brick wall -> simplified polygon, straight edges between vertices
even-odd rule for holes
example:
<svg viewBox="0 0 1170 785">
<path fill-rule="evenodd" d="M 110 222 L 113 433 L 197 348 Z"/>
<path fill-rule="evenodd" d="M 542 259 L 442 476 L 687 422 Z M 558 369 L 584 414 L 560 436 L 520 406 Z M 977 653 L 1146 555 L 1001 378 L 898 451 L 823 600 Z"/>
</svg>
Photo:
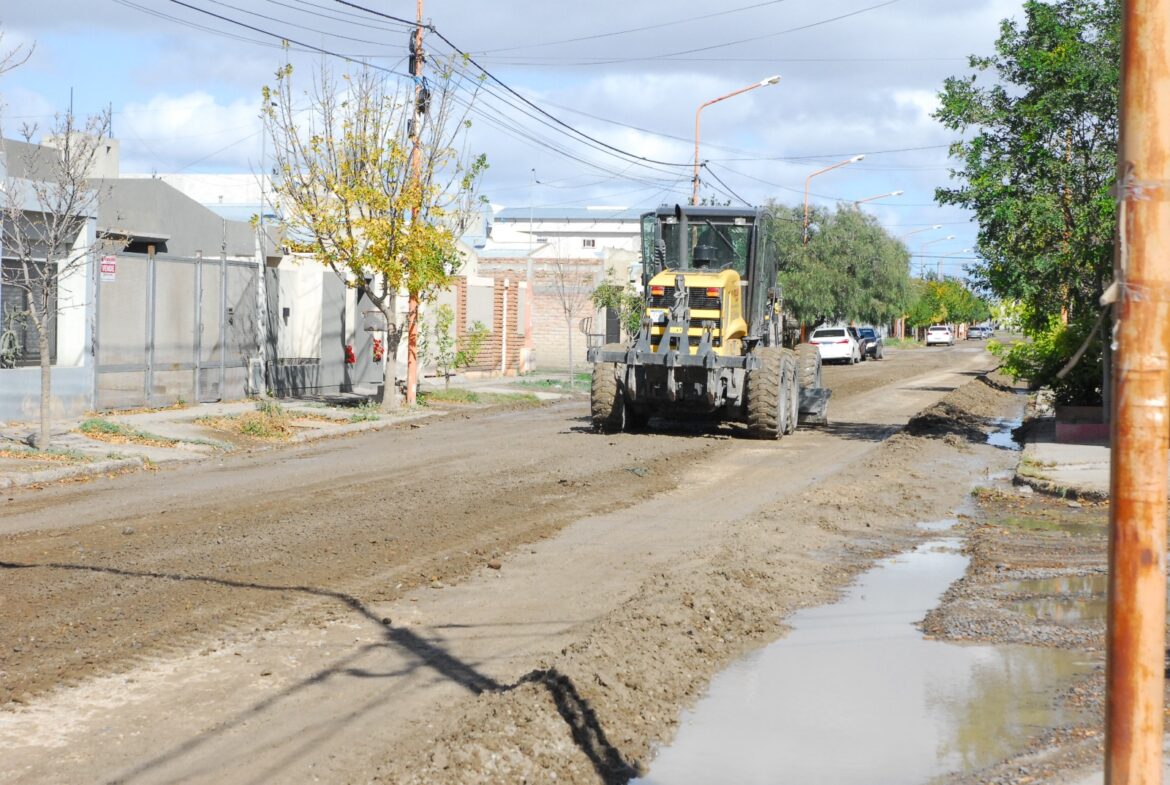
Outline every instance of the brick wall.
<svg viewBox="0 0 1170 785">
<path fill-rule="evenodd" d="M 580 318 L 594 317 L 596 332 L 604 332 L 604 315 L 597 315 L 587 296 L 602 278 L 603 262 L 599 258 L 563 260 L 556 264 L 547 260 L 537 260 L 534 266 L 533 322 L 532 339 L 536 370 L 567 370 L 569 338 L 559 284 L 563 278 L 570 294 L 568 300 L 576 292 L 579 296 L 572 317 L 574 367 L 583 369 L 586 361 L 586 336 L 579 331 Z M 493 280 L 494 284 L 493 331 L 483 345 L 475 363 L 469 371 L 499 371 L 503 340 L 504 280 L 508 281 L 507 298 L 507 371 L 512 374 L 519 368 L 521 348 L 526 344 L 523 329 L 525 316 L 524 287 L 527 259 L 492 259 L 490 263 L 480 262 L 477 275 L 471 281 Z M 467 292 L 469 277 L 459 276 L 455 284 L 459 335 L 466 335 Z"/>
</svg>

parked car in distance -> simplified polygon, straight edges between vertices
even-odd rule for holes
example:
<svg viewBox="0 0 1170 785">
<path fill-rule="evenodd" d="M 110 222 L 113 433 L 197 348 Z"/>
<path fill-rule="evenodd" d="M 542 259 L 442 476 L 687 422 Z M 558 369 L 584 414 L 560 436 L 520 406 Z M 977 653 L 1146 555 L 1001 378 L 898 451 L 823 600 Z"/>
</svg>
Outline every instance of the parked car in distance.
<svg viewBox="0 0 1170 785">
<path fill-rule="evenodd" d="M 950 327 L 945 325 L 935 325 L 929 327 L 926 333 L 925 346 L 940 345 L 954 346 L 954 335 Z"/>
<path fill-rule="evenodd" d="M 991 337 L 992 331 L 989 326 L 979 325 L 973 325 L 968 329 L 967 336 L 967 340 L 976 339 L 986 339 Z"/>
<path fill-rule="evenodd" d="M 857 343 L 860 361 L 864 362 L 867 358 L 864 340 L 860 333 L 858 328 L 854 326 L 848 326 L 846 329 L 850 336 Z"/>
<path fill-rule="evenodd" d="M 883 350 L 884 350 L 882 338 L 875 328 L 871 326 L 864 326 L 857 328 L 860 338 L 860 346 L 863 356 L 867 356 L 876 360 L 883 360 Z"/>
<path fill-rule="evenodd" d="M 848 364 L 853 364 L 861 361 L 860 348 L 857 342 L 845 327 L 820 327 L 813 331 L 808 341 L 818 347 L 822 361 L 838 361 Z"/>
</svg>

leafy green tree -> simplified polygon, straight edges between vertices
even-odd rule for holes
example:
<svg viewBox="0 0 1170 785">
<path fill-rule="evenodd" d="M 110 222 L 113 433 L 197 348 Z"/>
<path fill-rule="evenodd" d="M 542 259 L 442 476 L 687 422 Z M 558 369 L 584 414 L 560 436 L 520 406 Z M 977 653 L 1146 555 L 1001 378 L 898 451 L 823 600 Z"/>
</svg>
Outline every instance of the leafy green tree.
<svg viewBox="0 0 1170 785">
<path fill-rule="evenodd" d="M 949 278 L 939 279 L 915 280 L 912 288 L 914 295 L 906 314 L 908 326 L 923 327 L 935 324 L 984 322 L 990 315 L 990 306 L 961 281 Z"/>
<path fill-rule="evenodd" d="M 1053 314 L 1070 313 L 1075 321 L 1097 309 L 1096 301 L 1112 274 L 1113 240 L 1116 212 L 1112 189 L 1115 182 L 1120 54 L 1120 0 L 1026 0 L 1023 23 L 1004 20 L 993 56 L 969 58 L 974 73 L 946 79 L 935 118 L 960 137 L 950 149 L 959 166 L 951 172 L 960 185 L 936 191 L 937 201 L 972 209 L 979 224 L 978 249 L 981 260 L 971 269 L 977 280 L 1002 299 L 1020 301 L 1025 307 L 1024 331 L 1034 336 L 1049 332 Z M 1049 351 L 1066 352 L 1066 344 L 1048 341 Z M 1063 364 L 1057 359 L 1034 366 L 1039 370 Z"/>
<path fill-rule="evenodd" d="M 852 320 L 881 324 L 901 315 L 910 296 L 909 255 L 905 247 L 883 229 L 873 216 L 847 205 L 840 205 L 834 210 L 814 208 L 810 216 L 814 229 L 807 244 L 803 240 L 803 209 L 771 203 L 768 207 L 768 255 L 779 260 L 779 281 L 783 289 L 786 309 L 799 321 L 812 325 L 827 321 Z"/>
<path fill-rule="evenodd" d="M 455 242 L 471 216 L 478 180 L 487 165 L 483 156 L 473 157 L 460 151 L 460 137 L 469 124 L 468 116 L 473 100 L 456 97 L 456 85 L 449 70 L 430 81 L 429 106 L 417 135 L 420 152 L 417 174 L 411 165 L 413 89 L 398 88 L 367 68 L 344 76 L 340 84 L 324 66 L 311 80 L 310 90 L 294 88 L 292 66 L 287 64 L 277 71 L 275 85 L 263 87 L 263 115 L 271 142 L 277 204 L 292 247 L 312 254 L 351 287 L 358 289 L 383 316 L 387 333 L 382 409 L 397 408 L 395 377 L 397 348 L 404 329 L 397 320 L 397 298 L 403 291 L 425 303 L 448 285 L 460 264 Z"/>
<path fill-rule="evenodd" d="M 612 280 L 606 280 L 596 287 L 589 297 L 597 310 L 608 309 L 616 310 L 624 334 L 628 337 L 633 336 L 640 328 L 645 309 L 645 301 L 642 295 L 629 283 L 623 286 Z"/>
<path fill-rule="evenodd" d="M 420 330 L 419 353 L 424 362 L 431 361 L 435 362 L 437 373 L 444 378 L 444 389 L 449 389 L 450 378 L 461 368 L 469 367 L 474 364 L 483 345 L 489 334 L 487 327 L 481 321 L 474 321 L 466 335 L 457 338 L 452 331 L 455 318 L 454 310 L 448 305 L 442 303 L 436 309 L 433 321 Z"/>
</svg>

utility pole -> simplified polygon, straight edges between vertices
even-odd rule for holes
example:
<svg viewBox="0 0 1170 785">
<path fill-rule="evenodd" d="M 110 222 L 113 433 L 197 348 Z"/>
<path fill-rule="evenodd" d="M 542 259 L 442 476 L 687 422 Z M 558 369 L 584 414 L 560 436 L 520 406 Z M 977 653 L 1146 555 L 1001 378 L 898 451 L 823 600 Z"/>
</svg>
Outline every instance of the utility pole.
<svg viewBox="0 0 1170 785">
<path fill-rule="evenodd" d="M 416 199 L 411 218 L 412 224 L 420 219 L 422 198 L 421 187 L 421 125 L 427 99 L 426 90 L 422 79 L 425 56 L 423 48 L 423 0 L 416 0 L 416 27 L 412 35 L 410 50 L 411 71 L 415 83 L 413 116 L 409 129 L 411 144 L 410 165 L 412 190 Z M 418 340 L 419 299 L 412 282 L 408 277 L 407 282 L 409 297 L 407 319 L 408 336 L 406 402 L 409 407 L 416 403 L 419 373 L 417 348 Z"/>
<path fill-rule="evenodd" d="M 1166 549 L 1168 448 L 1170 444 L 1170 131 L 1170 0 L 1128 0 L 1123 4 L 1119 174 L 1119 225 L 1120 251 L 1115 279 L 1118 288 L 1112 441 L 1108 611 L 1105 782 L 1109 785 L 1154 785 L 1162 780 L 1164 654 L 1166 634 Z"/>
<path fill-rule="evenodd" d="M 534 339 L 532 334 L 533 326 L 534 280 L 534 240 L 535 236 L 534 223 L 534 192 L 537 181 L 534 166 L 531 171 L 529 220 L 528 231 L 528 253 L 526 263 L 526 291 L 524 321 L 525 325 L 525 335 L 524 346 L 527 356 L 527 363 L 522 365 L 521 370 L 530 371 L 534 369 L 533 357 Z"/>
</svg>

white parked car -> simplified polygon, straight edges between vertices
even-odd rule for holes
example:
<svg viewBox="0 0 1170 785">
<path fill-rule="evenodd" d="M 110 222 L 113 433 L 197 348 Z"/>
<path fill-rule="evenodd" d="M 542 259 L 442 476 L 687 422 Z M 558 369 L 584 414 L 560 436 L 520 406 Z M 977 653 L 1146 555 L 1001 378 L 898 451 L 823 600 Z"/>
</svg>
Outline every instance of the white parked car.
<svg viewBox="0 0 1170 785">
<path fill-rule="evenodd" d="M 955 341 L 953 332 L 949 326 L 943 325 L 935 325 L 929 327 L 926 333 L 925 343 L 927 346 L 936 345 L 942 345 L 953 346 Z"/>
<path fill-rule="evenodd" d="M 808 341 L 818 347 L 822 361 L 840 361 L 847 364 L 853 364 L 861 361 L 861 351 L 857 342 L 845 327 L 822 327 L 814 330 Z"/>
</svg>

